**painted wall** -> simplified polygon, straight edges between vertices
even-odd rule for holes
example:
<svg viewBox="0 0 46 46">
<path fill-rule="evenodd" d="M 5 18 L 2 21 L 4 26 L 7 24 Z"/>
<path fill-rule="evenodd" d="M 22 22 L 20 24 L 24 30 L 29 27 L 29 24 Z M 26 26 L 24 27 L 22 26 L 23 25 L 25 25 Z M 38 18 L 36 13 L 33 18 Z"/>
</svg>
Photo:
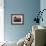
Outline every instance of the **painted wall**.
<svg viewBox="0 0 46 46">
<path fill-rule="evenodd" d="M 41 11 L 44 9 L 46 9 L 46 4 L 46 0 L 41 0 L 40 3 L 40 7 Z M 43 12 L 43 23 L 42 20 L 40 24 L 44 26 L 46 26 L 46 10 Z"/>
<path fill-rule="evenodd" d="M 5 40 L 10 41 L 17 41 L 21 38 L 25 36 L 29 31 L 31 31 L 32 26 L 34 17 L 36 17 L 36 14 L 34 14 L 40 10 L 40 0 L 5 0 L 4 3 L 5 1 L 4 6 L 5 4 L 4 15 L 4 27 L 5 33 L 4 31 L 5 39 Z M 16 13 L 14 14 L 19 13 L 24 14 L 24 25 L 12 25 L 11 22 L 11 15 L 12 13 Z"/>
</svg>

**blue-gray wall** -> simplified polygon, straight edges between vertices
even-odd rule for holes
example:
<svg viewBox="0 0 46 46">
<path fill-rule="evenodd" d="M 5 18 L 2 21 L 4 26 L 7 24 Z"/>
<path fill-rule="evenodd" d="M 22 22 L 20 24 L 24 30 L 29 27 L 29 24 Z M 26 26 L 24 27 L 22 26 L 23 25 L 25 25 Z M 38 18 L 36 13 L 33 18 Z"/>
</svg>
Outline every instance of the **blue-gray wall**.
<svg viewBox="0 0 46 46">
<path fill-rule="evenodd" d="M 5 7 L 4 12 L 4 27 L 5 33 L 4 31 L 5 38 L 4 36 L 5 40 L 10 41 L 17 41 L 21 38 L 25 36 L 30 30 L 31 32 L 31 29 L 33 22 L 34 17 L 36 17 L 36 14 L 35 14 L 38 10 L 39 12 L 40 6 L 40 0 L 5 0 L 4 3 Z M 24 14 L 24 25 L 12 25 L 11 22 L 11 15 L 12 13 L 16 13 L 14 14 L 19 13 Z"/>
<path fill-rule="evenodd" d="M 43 16 L 43 23 L 41 20 L 40 25 L 41 25 L 46 27 L 46 10 L 43 12 L 42 18 Z M 40 10 L 43 11 L 41 10 L 46 9 L 46 4 L 46 0 L 41 0 L 40 3 Z"/>
</svg>

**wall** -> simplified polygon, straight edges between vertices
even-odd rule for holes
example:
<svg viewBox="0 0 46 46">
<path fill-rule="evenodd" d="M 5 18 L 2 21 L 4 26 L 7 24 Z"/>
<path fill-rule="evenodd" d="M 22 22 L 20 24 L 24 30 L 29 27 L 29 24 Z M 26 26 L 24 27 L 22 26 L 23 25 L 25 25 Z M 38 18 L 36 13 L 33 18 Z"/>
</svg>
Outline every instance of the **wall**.
<svg viewBox="0 0 46 46">
<path fill-rule="evenodd" d="M 46 4 L 46 0 L 41 0 L 40 3 L 40 7 L 41 11 L 44 9 L 46 9 Z M 43 16 L 42 16 L 44 20 L 43 19 L 43 23 L 42 20 L 40 24 L 44 26 L 46 26 L 46 19 L 45 21 L 46 17 L 46 10 L 43 12 Z"/>
<path fill-rule="evenodd" d="M 4 32 L 5 40 L 10 41 L 17 41 L 21 38 L 25 36 L 29 31 L 31 31 L 33 20 L 35 16 L 36 18 L 36 14 L 34 14 L 40 10 L 40 0 L 5 0 L 4 3 L 5 6 L 4 9 L 5 7 L 4 12 Z M 20 13 L 24 14 L 24 25 L 12 25 L 11 22 L 11 14 L 13 13 L 17 14 L 15 13 Z"/>
</svg>

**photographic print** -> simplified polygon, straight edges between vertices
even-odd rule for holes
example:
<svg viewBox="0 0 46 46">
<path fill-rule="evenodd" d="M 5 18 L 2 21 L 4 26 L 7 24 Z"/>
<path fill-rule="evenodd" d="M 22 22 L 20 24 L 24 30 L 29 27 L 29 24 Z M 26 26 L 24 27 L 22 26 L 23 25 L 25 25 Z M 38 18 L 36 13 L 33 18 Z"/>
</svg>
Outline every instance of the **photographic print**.
<svg viewBox="0 0 46 46">
<path fill-rule="evenodd" d="M 16 25 L 21 24 L 19 25 L 24 24 L 24 14 L 12 14 L 11 19 L 11 23 Z"/>
</svg>

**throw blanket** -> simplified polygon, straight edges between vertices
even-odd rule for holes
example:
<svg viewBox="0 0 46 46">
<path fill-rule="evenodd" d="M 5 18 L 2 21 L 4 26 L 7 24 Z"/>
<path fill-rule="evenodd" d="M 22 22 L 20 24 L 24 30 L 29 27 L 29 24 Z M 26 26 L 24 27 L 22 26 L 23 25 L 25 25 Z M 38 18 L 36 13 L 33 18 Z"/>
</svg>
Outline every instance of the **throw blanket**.
<svg viewBox="0 0 46 46">
<path fill-rule="evenodd" d="M 33 41 L 33 36 L 30 32 L 26 35 L 23 46 L 31 46 L 31 45 Z"/>
<path fill-rule="evenodd" d="M 17 46 L 31 46 L 32 42 L 33 44 L 33 38 L 34 40 L 33 36 L 34 35 L 29 32 L 25 37 L 21 39 L 17 42 Z"/>
</svg>

